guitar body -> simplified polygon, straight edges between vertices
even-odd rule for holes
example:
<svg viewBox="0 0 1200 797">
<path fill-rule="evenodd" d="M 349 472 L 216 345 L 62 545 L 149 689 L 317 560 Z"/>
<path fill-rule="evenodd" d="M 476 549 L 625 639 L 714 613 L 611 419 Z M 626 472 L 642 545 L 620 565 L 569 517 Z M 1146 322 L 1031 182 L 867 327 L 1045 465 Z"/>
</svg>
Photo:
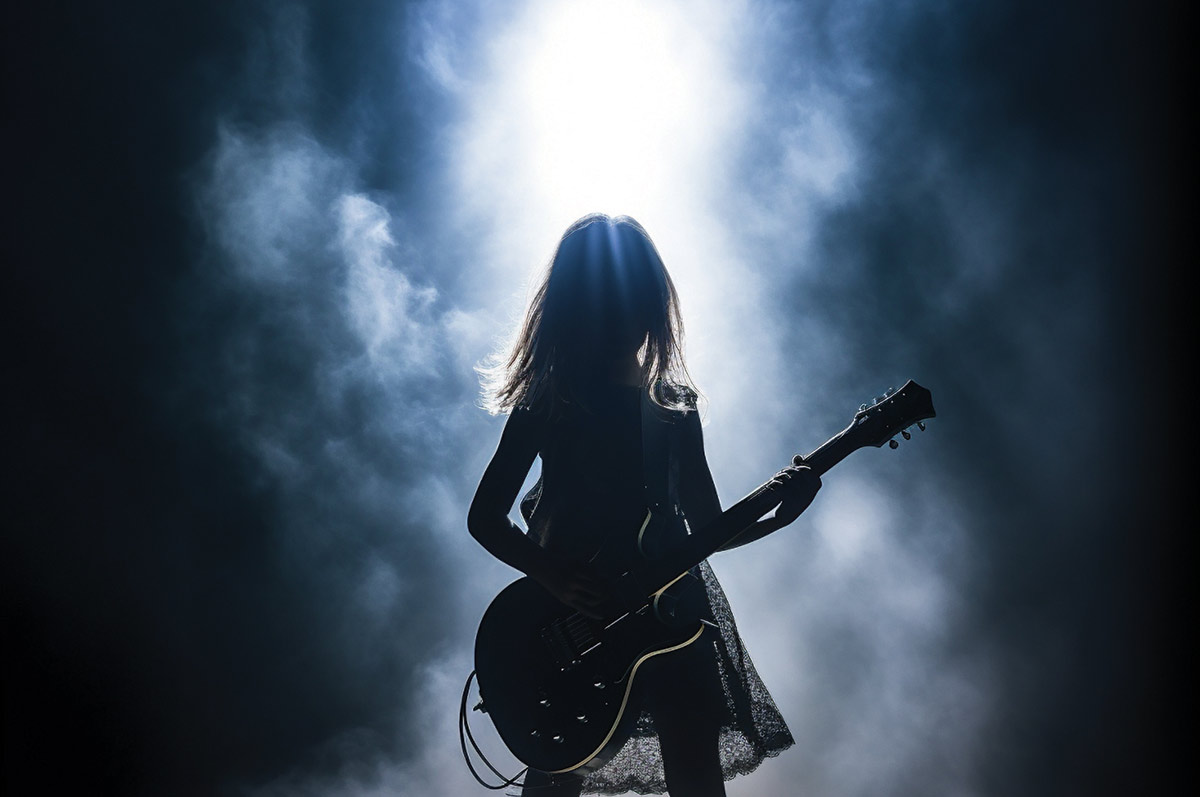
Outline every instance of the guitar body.
<svg viewBox="0 0 1200 797">
<path fill-rule="evenodd" d="M 509 585 L 491 603 L 482 620 L 476 637 L 475 662 L 482 704 L 509 750 L 524 763 L 543 772 L 591 771 L 605 763 L 624 742 L 637 715 L 628 702 L 640 666 L 654 656 L 665 655 L 688 646 L 701 636 L 705 626 L 699 619 L 707 600 L 702 580 L 687 573 L 639 609 L 607 620 L 589 620 L 557 601 L 541 585 L 526 576 Z"/>
</svg>

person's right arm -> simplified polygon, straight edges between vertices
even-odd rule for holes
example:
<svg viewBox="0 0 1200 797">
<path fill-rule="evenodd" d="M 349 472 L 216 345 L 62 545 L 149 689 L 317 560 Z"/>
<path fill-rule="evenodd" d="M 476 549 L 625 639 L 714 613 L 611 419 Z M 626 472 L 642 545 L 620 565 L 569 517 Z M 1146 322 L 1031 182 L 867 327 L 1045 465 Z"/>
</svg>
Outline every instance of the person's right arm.
<svg viewBox="0 0 1200 797">
<path fill-rule="evenodd" d="M 586 564 L 572 561 L 545 550 L 509 520 L 508 516 L 540 447 L 543 428 L 541 419 L 529 411 L 517 409 L 509 417 L 497 448 L 482 477 L 468 512 L 467 523 L 469 532 L 491 554 L 542 584 L 556 599 L 589 616 L 597 617 L 607 594 L 604 585 Z"/>
</svg>

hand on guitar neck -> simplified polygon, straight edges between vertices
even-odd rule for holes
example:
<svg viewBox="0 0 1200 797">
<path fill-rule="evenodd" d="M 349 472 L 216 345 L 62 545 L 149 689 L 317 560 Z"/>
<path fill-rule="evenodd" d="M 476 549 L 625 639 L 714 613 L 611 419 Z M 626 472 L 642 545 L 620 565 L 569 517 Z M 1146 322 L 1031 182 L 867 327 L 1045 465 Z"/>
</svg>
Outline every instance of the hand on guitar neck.
<svg viewBox="0 0 1200 797">
<path fill-rule="evenodd" d="M 795 521 L 811 504 L 821 486 L 820 476 L 811 468 L 806 465 L 802 456 L 798 454 L 793 457 L 792 465 L 779 472 L 770 483 L 781 488 L 781 502 L 775 511 L 772 520 L 778 529 Z"/>
<path fill-rule="evenodd" d="M 806 464 L 803 455 L 797 454 L 792 457 L 792 465 L 780 471 L 767 483 L 776 489 L 781 499 L 772 516 L 760 519 L 722 546 L 718 551 L 727 551 L 762 538 L 794 522 L 811 504 L 821 486 L 820 476 Z"/>
</svg>

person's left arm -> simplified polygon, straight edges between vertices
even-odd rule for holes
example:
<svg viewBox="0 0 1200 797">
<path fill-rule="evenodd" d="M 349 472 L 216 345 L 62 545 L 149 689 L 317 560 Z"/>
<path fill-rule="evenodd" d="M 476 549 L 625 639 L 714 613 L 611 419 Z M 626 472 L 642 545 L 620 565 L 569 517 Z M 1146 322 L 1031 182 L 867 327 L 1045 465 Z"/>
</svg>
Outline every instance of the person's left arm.
<svg viewBox="0 0 1200 797">
<path fill-rule="evenodd" d="M 821 486 L 820 477 L 809 467 L 803 464 L 803 457 L 797 453 L 792 460 L 792 465 L 780 471 L 772 480 L 772 484 L 781 488 L 780 493 L 782 499 L 772 514 L 757 521 L 717 550 L 724 551 L 738 547 L 762 538 L 795 521 L 812 502 Z"/>
<path fill-rule="evenodd" d="M 690 411 L 683 421 L 680 450 L 680 503 L 685 515 L 693 528 L 702 528 L 717 518 L 723 512 L 704 450 L 702 431 L 697 411 Z M 791 465 L 777 473 L 772 482 L 780 487 L 781 501 L 772 514 L 757 521 L 745 529 L 718 550 L 730 550 L 762 538 L 793 522 L 811 503 L 821 485 L 820 477 L 805 464 L 801 455 L 795 455 Z"/>
</svg>

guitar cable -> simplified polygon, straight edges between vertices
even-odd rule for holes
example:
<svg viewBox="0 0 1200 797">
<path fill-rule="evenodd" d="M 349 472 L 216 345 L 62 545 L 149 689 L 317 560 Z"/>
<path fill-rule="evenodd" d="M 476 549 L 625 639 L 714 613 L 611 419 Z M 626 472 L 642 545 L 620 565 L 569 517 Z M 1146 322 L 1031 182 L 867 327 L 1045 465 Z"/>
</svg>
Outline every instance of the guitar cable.
<svg viewBox="0 0 1200 797">
<path fill-rule="evenodd" d="M 500 790 L 512 785 L 528 771 L 528 766 L 521 770 L 510 778 L 506 778 L 501 772 L 496 769 L 482 752 L 474 738 L 469 726 L 466 706 L 471 682 L 475 679 L 476 671 L 472 670 L 465 683 L 460 705 L 459 727 L 460 743 L 464 760 L 469 770 L 479 784 L 490 790 Z M 500 778 L 503 782 L 498 785 L 492 785 L 485 782 L 472 764 L 466 745 L 468 739 L 475 753 L 494 775 Z"/>
</svg>

